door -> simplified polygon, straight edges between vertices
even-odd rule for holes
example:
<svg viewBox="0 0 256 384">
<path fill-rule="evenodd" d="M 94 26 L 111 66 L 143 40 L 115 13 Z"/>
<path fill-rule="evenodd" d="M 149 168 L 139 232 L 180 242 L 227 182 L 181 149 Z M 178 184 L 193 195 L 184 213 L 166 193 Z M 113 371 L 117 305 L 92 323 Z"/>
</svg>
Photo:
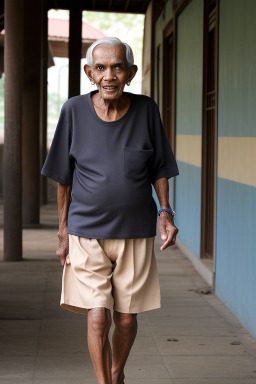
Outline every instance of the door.
<svg viewBox="0 0 256 384">
<path fill-rule="evenodd" d="M 205 0 L 204 7 L 204 63 L 203 96 L 203 120 L 202 143 L 202 187 L 201 244 L 201 258 L 213 259 L 215 251 L 215 234 L 216 212 L 216 198 L 217 156 L 217 66 L 218 8 L 217 0 Z"/>
</svg>

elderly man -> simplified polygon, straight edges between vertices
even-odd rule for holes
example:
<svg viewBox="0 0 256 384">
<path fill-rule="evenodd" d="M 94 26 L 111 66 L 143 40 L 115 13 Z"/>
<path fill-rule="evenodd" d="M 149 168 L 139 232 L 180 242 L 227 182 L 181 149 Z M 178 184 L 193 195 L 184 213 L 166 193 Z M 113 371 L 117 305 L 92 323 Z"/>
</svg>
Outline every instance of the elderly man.
<svg viewBox="0 0 256 384">
<path fill-rule="evenodd" d="M 104 38 L 92 43 L 87 52 L 87 63 L 84 67 L 85 72 L 91 82 L 97 86 L 97 90 L 71 98 L 63 104 L 53 140 L 41 173 L 59 182 L 57 196 L 59 215 L 59 245 L 56 252 L 63 267 L 61 300 L 60 305 L 64 308 L 80 313 L 88 314 L 88 346 L 99 384 L 124 384 L 124 367 L 137 332 L 137 313 L 160 308 L 160 290 L 154 248 L 157 218 L 157 207 L 152 195 L 151 183 L 156 191 L 161 207 L 159 211 L 159 227 L 163 244 L 160 249 L 163 250 L 174 243 L 178 230 L 174 224 L 174 212 L 171 208 L 168 200 L 168 179 L 179 174 L 178 168 L 162 125 L 157 105 L 150 97 L 124 92 L 125 84 L 129 85 L 138 70 L 133 61 L 133 54 L 130 46 L 116 38 Z M 108 335 L 111 324 L 111 312 L 112 308 L 115 327 L 112 340 L 112 352 Z"/>
</svg>

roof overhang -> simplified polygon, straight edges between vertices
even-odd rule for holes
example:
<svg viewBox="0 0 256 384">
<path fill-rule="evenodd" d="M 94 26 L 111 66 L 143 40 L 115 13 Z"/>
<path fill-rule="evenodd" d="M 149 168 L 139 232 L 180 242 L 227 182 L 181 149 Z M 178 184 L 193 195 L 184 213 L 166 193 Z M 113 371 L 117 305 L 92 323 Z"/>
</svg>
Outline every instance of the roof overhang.
<svg viewBox="0 0 256 384">
<path fill-rule="evenodd" d="M 150 0 L 88 0 L 84 1 L 81 1 L 82 10 L 93 11 L 118 12 L 119 13 L 130 13 L 145 14 Z M 71 5 L 70 0 L 49 0 L 49 8 L 60 9 L 70 9 Z M 74 1 L 74 6 L 76 3 Z"/>
</svg>

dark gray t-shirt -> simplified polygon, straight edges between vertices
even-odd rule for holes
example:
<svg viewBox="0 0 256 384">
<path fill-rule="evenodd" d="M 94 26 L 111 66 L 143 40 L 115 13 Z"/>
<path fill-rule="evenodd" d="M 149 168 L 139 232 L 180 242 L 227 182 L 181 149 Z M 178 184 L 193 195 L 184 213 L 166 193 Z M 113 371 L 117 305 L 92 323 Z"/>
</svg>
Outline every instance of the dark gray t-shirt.
<svg viewBox="0 0 256 384">
<path fill-rule="evenodd" d="M 157 207 L 153 197 L 151 183 L 162 177 L 170 178 L 179 174 L 178 168 L 169 143 L 163 128 L 157 105 L 153 99 L 144 95 L 138 95 L 127 92 L 123 93 L 131 99 L 131 104 L 126 114 L 118 120 L 113 122 L 106 122 L 99 118 L 93 106 L 90 96 L 97 91 L 69 98 L 63 105 L 52 143 L 41 172 L 45 176 L 49 177 L 62 184 L 72 184 L 71 200 L 68 212 L 68 233 L 79 236 L 90 238 L 136 238 L 151 237 L 156 235 L 157 214 Z"/>
</svg>

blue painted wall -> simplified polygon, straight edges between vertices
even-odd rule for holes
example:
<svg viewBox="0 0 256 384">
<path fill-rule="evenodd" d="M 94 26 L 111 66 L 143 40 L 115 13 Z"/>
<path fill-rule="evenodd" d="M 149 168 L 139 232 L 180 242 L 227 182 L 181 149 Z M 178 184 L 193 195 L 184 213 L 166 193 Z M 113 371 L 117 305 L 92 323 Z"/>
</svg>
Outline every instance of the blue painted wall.
<svg viewBox="0 0 256 384">
<path fill-rule="evenodd" d="M 179 16 L 177 22 L 177 68 L 176 119 L 176 134 L 195 134 L 200 135 L 202 131 L 202 91 L 203 69 L 203 0 L 192 0 Z"/>
<path fill-rule="evenodd" d="M 192 0 L 178 17 L 177 26 L 177 89 L 176 98 L 177 102 L 176 119 L 176 134 L 201 135 L 202 129 L 202 89 L 203 67 L 203 0 Z M 180 175 L 176 178 L 175 193 L 175 209 L 177 213 L 176 222 L 179 229 L 179 238 L 183 241 L 186 246 L 192 250 L 196 257 L 200 257 L 200 247 L 201 191 L 201 168 L 179 160 L 178 164 L 180 171 Z M 197 150 L 202 151 L 199 147 Z M 177 153 L 179 149 L 177 146 Z"/>
<path fill-rule="evenodd" d="M 256 336 L 256 249 L 256 188 L 243 184 L 220 178 L 218 178 L 217 189 L 218 196 L 217 227 L 216 260 L 216 293 L 248 329 Z"/>
<path fill-rule="evenodd" d="M 217 228 L 216 251 L 216 293 L 233 312 L 247 329 L 256 337 L 256 306 L 255 302 L 256 294 L 256 187 L 218 177 L 217 184 Z M 256 94 L 256 25 L 255 21 L 256 7 L 256 2 L 251 0 L 220 0 L 219 47 L 219 72 L 218 133 L 220 137 L 256 137 L 256 110 L 255 106 Z M 255 163 L 250 165 L 255 168 Z"/>
<path fill-rule="evenodd" d="M 219 21 L 219 86 L 218 103 L 219 125 L 219 136 L 256 136 L 256 130 L 255 126 L 256 118 L 256 110 L 255 106 L 256 94 L 256 73 L 255 69 L 256 57 L 256 25 L 255 21 L 256 9 L 256 1 L 252 0 L 220 0 Z"/>
<path fill-rule="evenodd" d="M 200 203 L 201 195 L 201 168 L 189 164 L 178 160 L 178 165 L 180 174 L 176 179 L 176 191 L 178 191 L 176 197 L 176 209 L 177 215 L 175 221 L 179 230 L 178 236 L 180 239 L 198 258 L 200 254 L 200 234 L 201 220 L 200 213 L 201 201 Z"/>
<path fill-rule="evenodd" d="M 225 156 L 220 156 L 218 165 L 217 192 L 216 251 L 216 280 L 215 285 L 216 293 L 251 333 L 256 337 L 256 199 L 255 176 L 255 161 L 247 162 L 248 166 L 242 168 L 235 174 L 237 177 L 233 180 L 232 165 L 226 161 Z M 223 153 L 228 158 L 252 156 L 252 152 L 256 154 L 256 142 L 242 140 L 243 137 L 256 138 L 256 132 L 256 24 L 256 0 L 220 0 L 219 9 L 218 127 L 219 144 L 229 138 L 229 146 L 219 145 L 218 152 L 224 148 Z M 202 135 L 202 88 L 203 66 L 203 0 L 192 0 L 177 18 L 177 58 L 176 131 L 177 135 Z M 199 259 L 200 253 L 201 182 L 201 167 L 193 164 L 194 160 L 187 157 L 183 162 L 181 157 L 178 161 L 180 173 L 175 182 L 175 208 L 177 215 L 175 220 L 179 230 L 179 238 Z M 168 18 L 164 19 L 162 14 L 157 23 L 156 46 L 162 41 L 162 29 Z M 240 137 L 241 146 L 248 146 L 248 151 L 234 154 L 233 143 Z M 190 153 L 191 147 L 184 138 L 178 141 L 184 150 L 176 153 Z M 241 169 L 245 171 L 248 177 L 239 179 Z M 159 206 L 155 192 L 153 191 L 154 198 Z M 225 177 L 221 172 L 226 167 Z"/>
</svg>

